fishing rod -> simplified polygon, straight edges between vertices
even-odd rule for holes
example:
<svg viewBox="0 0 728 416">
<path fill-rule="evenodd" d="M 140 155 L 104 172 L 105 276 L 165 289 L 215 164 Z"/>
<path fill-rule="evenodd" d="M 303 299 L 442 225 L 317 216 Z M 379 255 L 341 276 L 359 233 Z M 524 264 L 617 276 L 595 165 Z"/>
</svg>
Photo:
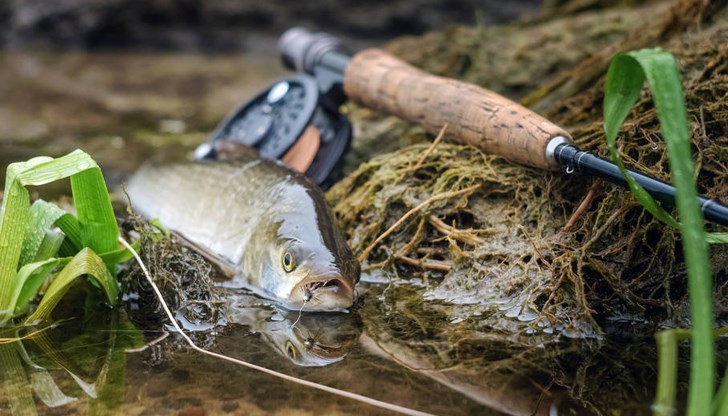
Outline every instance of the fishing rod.
<svg viewBox="0 0 728 416">
<path fill-rule="evenodd" d="M 575 147 L 569 133 L 532 111 L 502 96 L 472 84 L 428 74 L 378 49 L 368 49 L 350 56 L 337 38 L 323 33 L 313 33 L 301 28 L 292 28 L 283 34 L 278 45 L 284 65 L 299 73 L 273 84 L 228 116 L 212 134 L 209 141 L 199 146 L 194 154 L 200 159 L 235 158 L 235 152 L 255 148 L 262 157 L 280 160 L 308 176 L 324 189 L 333 183 L 341 160 L 350 146 L 352 130 L 348 118 L 338 110 L 346 100 L 415 122 L 435 135 L 447 123 L 446 138 L 476 146 L 484 151 L 523 165 L 552 171 L 565 168 L 567 173 L 579 171 L 627 188 L 627 181 L 618 167 L 610 161 Z M 627 168 L 629 175 L 667 209 L 675 206 L 675 188 L 670 184 Z M 728 227 L 728 208 L 716 200 L 697 196 L 705 219 Z"/>
<path fill-rule="evenodd" d="M 360 105 L 394 115 L 419 124 L 434 135 L 447 123 L 446 138 L 473 145 L 488 153 L 495 154 L 522 165 L 549 170 L 565 169 L 568 173 L 579 171 L 627 188 L 627 182 L 619 169 L 614 163 L 576 147 L 569 133 L 536 113 L 496 93 L 468 83 L 429 74 L 406 63 L 379 49 L 367 49 L 350 56 L 344 52 L 341 42 L 335 37 L 322 33 L 312 33 L 302 28 L 292 28 L 285 32 L 279 40 L 279 51 L 285 66 L 314 78 L 319 86 L 319 93 L 328 99 L 330 109 L 348 99 Z M 663 206 L 670 208 L 675 206 L 675 188 L 670 184 L 627 168 L 627 173 Z M 705 219 L 728 226 L 728 208 L 716 200 L 697 196 Z"/>
</svg>

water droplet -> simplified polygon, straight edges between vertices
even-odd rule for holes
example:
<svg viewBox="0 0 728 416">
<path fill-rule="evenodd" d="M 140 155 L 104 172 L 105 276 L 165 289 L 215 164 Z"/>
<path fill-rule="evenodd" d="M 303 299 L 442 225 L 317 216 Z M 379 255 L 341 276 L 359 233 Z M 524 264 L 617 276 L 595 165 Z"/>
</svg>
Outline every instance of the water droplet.
<svg viewBox="0 0 728 416">
<path fill-rule="evenodd" d="M 83 161 L 79 163 L 78 162 L 77 168 L 80 170 L 85 170 L 89 168 L 91 166 L 90 163 Z"/>
<path fill-rule="evenodd" d="M 568 174 L 572 174 L 574 171 L 574 167 L 570 165 L 569 164 L 566 168 L 566 173 Z"/>
<path fill-rule="evenodd" d="M 652 150 L 657 150 L 658 148 L 657 144 L 653 144 L 651 147 Z"/>
</svg>

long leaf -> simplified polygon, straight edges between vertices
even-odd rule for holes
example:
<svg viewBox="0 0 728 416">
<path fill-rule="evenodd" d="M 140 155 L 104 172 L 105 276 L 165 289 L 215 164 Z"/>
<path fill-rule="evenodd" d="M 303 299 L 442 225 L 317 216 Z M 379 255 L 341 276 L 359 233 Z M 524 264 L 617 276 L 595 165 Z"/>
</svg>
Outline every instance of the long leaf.
<svg viewBox="0 0 728 416">
<path fill-rule="evenodd" d="M 608 146 L 612 159 L 619 168 L 625 178 L 630 189 L 637 199 L 652 215 L 671 226 L 678 227 L 677 223 L 662 207 L 657 204 L 650 194 L 627 173 L 616 145 L 616 141 L 620 128 L 628 116 L 640 93 L 645 79 L 645 75 L 638 61 L 629 54 L 620 54 L 613 58 L 609 66 L 605 88 L 604 109 L 604 128 Z"/>
<path fill-rule="evenodd" d="M 657 394 L 652 408 L 655 415 L 662 416 L 672 416 L 675 412 L 675 402 L 677 387 L 677 375 L 678 347 L 675 335 L 672 330 L 665 330 L 657 333 L 656 336 L 658 355 L 658 375 Z"/>
<path fill-rule="evenodd" d="M 82 244 L 93 249 L 97 252 L 105 252 L 115 250 L 118 244 L 118 229 L 108 193 L 101 171 L 95 161 L 87 153 L 77 150 L 67 155 L 56 159 L 46 159 L 41 163 L 18 174 L 18 179 L 24 185 L 40 185 L 66 177 L 71 177 L 71 183 L 75 206 L 77 210 Z"/>
<path fill-rule="evenodd" d="M 707 242 L 711 244 L 726 243 L 728 243 L 728 233 L 708 233 L 707 236 Z"/>
<path fill-rule="evenodd" d="M 724 376 L 718 391 L 716 395 L 712 413 L 716 415 L 724 415 L 728 414 L 728 369 L 725 370 Z"/>
<path fill-rule="evenodd" d="M 84 247 L 89 247 L 98 253 L 102 253 L 112 251 L 118 248 L 118 228 L 108 192 L 99 167 L 93 167 L 72 176 L 71 181 L 74 203 L 77 213 L 81 231 L 81 239 Z"/>
<path fill-rule="evenodd" d="M 68 255 L 74 254 L 83 248 L 83 243 L 81 237 L 81 228 L 78 219 L 69 213 L 58 218 L 55 223 L 61 229 L 75 249 L 72 253 L 68 253 Z"/>
<path fill-rule="evenodd" d="M 20 257 L 24 235 L 29 217 L 29 196 L 27 191 L 19 182 L 11 181 L 12 185 L 5 188 L 2 213 L 0 211 L 0 324 L 6 322 L 13 314 L 14 306 L 11 301 L 18 263 Z M 7 169 L 9 174 L 11 169 Z"/>
<path fill-rule="evenodd" d="M 693 327 L 692 338 L 690 388 L 688 406 L 688 415 L 705 414 L 709 413 L 713 395 L 714 359 L 713 353 L 712 278 L 708 254 L 707 238 L 703 225 L 703 218 L 698 204 L 696 186 L 694 182 L 689 129 L 679 73 L 674 57 L 660 49 L 651 49 L 617 55 L 610 64 L 605 91 L 604 107 L 605 131 L 613 160 L 623 169 L 615 143 L 619 128 L 636 100 L 645 77 L 650 85 L 662 132 L 667 146 L 672 180 L 676 188 L 676 205 L 679 213 L 683 252 L 686 260 Z M 671 225 L 676 222 L 657 206 L 653 200 L 635 192 L 639 199 L 651 213 Z M 632 180 L 629 187 L 634 191 L 639 189 Z"/>
<path fill-rule="evenodd" d="M 24 309 L 37 293 L 40 286 L 53 271 L 59 267 L 69 263 L 72 258 L 52 258 L 37 262 L 31 263 L 24 266 L 18 271 L 16 283 L 15 292 L 11 298 L 11 304 L 15 305 L 14 315 Z M 130 259 L 133 255 L 127 250 L 123 248 L 110 252 L 101 254 L 99 257 L 107 267 L 116 265 Z M 138 249 L 138 242 L 132 246 Z"/>
<path fill-rule="evenodd" d="M 18 272 L 15 291 L 14 300 L 10 299 L 15 306 L 15 314 L 26 307 L 31 299 L 35 296 L 42 284 L 51 273 L 61 264 L 61 259 L 53 258 L 47 260 L 26 265 Z"/>
<path fill-rule="evenodd" d="M 34 313 L 26 319 L 26 324 L 49 318 L 52 311 L 74 282 L 77 279 L 87 275 L 95 280 L 103 289 L 110 304 L 115 303 L 118 295 L 118 288 L 116 279 L 111 274 L 101 258 L 97 255 L 90 248 L 85 248 L 76 255 L 58 274 L 47 290 Z"/>
<path fill-rule="evenodd" d="M 37 250 L 36 255 L 33 261 L 35 262 L 47 260 L 54 257 L 59 257 L 58 252 L 65 238 L 63 234 L 50 230 L 46 230 L 45 235 L 40 246 Z"/>
<path fill-rule="evenodd" d="M 50 228 L 59 218 L 67 213 L 54 204 L 41 200 L 37 200 L 30 206 L 30 219 L 27 225 L 20 258 L 18 265 L 19 268 L 31 262 L 35 261 L 37 253 L 46 235 L 46 230 Z M 54 253 L 51 257 L 56 257 Z"/>
</svg>

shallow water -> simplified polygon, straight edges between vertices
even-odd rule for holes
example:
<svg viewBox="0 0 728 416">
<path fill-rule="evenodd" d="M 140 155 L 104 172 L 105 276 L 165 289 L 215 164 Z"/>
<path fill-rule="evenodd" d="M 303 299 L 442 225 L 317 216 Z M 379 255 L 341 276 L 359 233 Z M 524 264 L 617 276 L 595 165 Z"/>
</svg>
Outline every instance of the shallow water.
<svg viewBox="0 0 728 416">
<path fill-rule="evenodd" d="M 416 288 L 365 285 L 361 299 L 349 314 L 300 314 L 281 310 L 266 301 L 240 291 L 227 293 L 226 323 L 211 330 L 191 332 L 193 339 L 204 348 L 280 372 L 405 407 L 439 415 L 477 414 L 481 415 L 576 414 L 648 414 L 654 383 L 655 350 L 651 335 L 635 327 L 609 339 L 576 340 L 550 335 L 516 336 L 489 332 L 473 320 L 455 324 L 437 319 L 449 305 L 415 302 Z M 0 344 L 3 367 L 1 414 L 31 414 L 34 405 L 38 414 L 86 414 L 109 413 L 138 414 L 325 414 L 348 415 L 392 413 L 376 407 L 296 384 L 190 350 L 178 335 L 161 330 L 143 332 L 135 329 L 123 311 L 95 311 L 92 321 L 71 320 L 15 343 Z M 18 404 L 21 391 L 32 405 Z M 17 400 L 11 408 L 10 396 Z M 14 367 L 19 375 L 11 377 Z"/>
</svg>

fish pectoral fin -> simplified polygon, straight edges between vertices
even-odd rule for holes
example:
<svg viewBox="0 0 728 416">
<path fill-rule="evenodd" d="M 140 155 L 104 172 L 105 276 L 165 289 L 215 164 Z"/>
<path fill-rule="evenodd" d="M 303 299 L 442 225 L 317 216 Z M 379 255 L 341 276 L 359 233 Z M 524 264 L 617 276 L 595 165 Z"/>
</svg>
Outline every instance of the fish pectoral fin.
<svg viewBox="0 0 728 416">
<path fill-rule="evenodd" d="M 193 250 L 204 257 L 217 271 L 226 277 L 231 278 L 235 275 L 235 267 L 227 260 L 210 252 L 200 245 L 196 244 L 188 239 L 183 235 L 173 231 L 171 232 L 187 247 Z"/>
</svg>

